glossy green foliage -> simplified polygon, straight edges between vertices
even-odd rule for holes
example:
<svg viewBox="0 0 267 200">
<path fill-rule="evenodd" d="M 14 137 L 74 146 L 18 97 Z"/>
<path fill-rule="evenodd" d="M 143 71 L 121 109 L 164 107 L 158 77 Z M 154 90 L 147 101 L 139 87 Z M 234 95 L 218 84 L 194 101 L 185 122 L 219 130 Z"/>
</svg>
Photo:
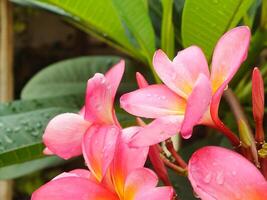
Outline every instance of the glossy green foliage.
<svg viewBox="0 0 267 200">
<path fill-rule="evenodd" d="M 237 25 L 241 19 L 246 13 L 250 7 L 253 1 L 251 0 L 201 0 L 203 1 L 195 0 L 186 0 L 183 11 L 182 24 L 182 39 L 184 47 L 187 47 L 191 45 L 197 45 L 201 47 L 205 53 L 208 58 L 210 58 L 213 50 L 216 43 L 223 33 Z"/>
</svg>

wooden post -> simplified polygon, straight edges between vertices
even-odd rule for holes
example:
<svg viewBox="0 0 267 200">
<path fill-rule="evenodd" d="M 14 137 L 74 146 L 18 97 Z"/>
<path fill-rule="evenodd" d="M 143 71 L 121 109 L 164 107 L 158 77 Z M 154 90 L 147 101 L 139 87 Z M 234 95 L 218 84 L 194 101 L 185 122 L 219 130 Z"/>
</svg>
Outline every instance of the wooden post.
<svg viewBox="0 0 267 200">
<path fill-rule="evenodd" d="M 7 0 L 0 0 L 0 101 L 3 102 L 9 101 L 13 99 L 13 24 L 12 7 L 11 3 Z M 12 180 L 7 180 L 5 181 L 0 181 L 0 200 L 12 200 Z"/>
<path fill-rule="evenodd" d="M 0 0 L 0 23 L 1 21 L 0 28 L 1 32 L 0 33 L 0 101 L 9 101 L 13 99 L 13 24 L 12 7 L 11 3 L 7 0 Z"/>
</svg>

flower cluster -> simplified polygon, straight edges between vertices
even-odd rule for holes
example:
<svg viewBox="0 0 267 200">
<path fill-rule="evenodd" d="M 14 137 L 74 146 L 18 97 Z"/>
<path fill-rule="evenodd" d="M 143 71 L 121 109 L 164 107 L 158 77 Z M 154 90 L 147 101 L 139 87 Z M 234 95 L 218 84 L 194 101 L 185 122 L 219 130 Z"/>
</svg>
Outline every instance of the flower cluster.
<svg viewBox="0 0 267 200">
<path fill-rule="evenodd" d="M 191 46 L 182 51 L 171 61 L 161 49 L 155 52 L 153 59 L 153 65 L 163 84 L 149 85 L 142 75 L 137 73 L 138 90 L 123 95 L 120 99 L 121 107 L 132 115 L 153 119 L 148 125 L 139 120 L 138 126 L 122 128 L 118 120 L 113 106 L 116 92 L 124 72 L 124 61 L 121 61 L 110 69 L 105 75 L 98 73 L 88 80 L 86 94 L 85 105 L 78 114 L 72 113 L 65 113 L 57 116 L 50 121 L 43 136 L 43 140 L 46 146 L 45 154 L 55 154 L 65 159 L 71 158 L 82 154 L 90 171 L 79 169 L 61 174 L 34 192 L 31 200 L 90 200 L 143 200 L 147 199 L 156 200 L 172 200 L 175 196 L 165 168 L 164 160 L 159 152 L 161 147 L 157 144 L 179 133 L 186 139 L 191 137 L 194 126 L 200 124 L 211 126 L 223 132 L 230 139 L 234 146 L 240 146 L 240 140 L 228 130 L 218 117 L 218 110 L 221 97 L 228 84 L 246 57 L 250 38 L 250 30 L 246 27 L 241 26 L 233 29 L 226 33 L 218 42 L 215 48 L 211 64 L 211 73 L 203 52 L 199 47 Z M 191 157 L 188 164 L 183 164 L 186 172 L 196 194 L 203 200 L 225 199 L 234 200 L 250 199 L 261 200 L 267 199 L 267 183 L 264 177 L 252 163 L 237 153 L 221 147 L 209 146 L 197 150 Z M 157 187 L 158 179 L 154 172 L 144 167 L 148 155 L 158 175 L 167 186 Z"/>
</svg>

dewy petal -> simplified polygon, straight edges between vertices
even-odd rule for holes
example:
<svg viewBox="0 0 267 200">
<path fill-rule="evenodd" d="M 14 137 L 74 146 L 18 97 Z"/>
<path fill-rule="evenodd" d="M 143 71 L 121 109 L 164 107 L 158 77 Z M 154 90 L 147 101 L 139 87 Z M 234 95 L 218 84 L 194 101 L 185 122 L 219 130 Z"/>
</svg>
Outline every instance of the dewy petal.
<svg viewBox="0 0 267 200">
<path fill-rule="evenodd" d="M 140 168 L 133 170 L 127 177 L 125 182 L 124 191 L 124 199 L 131 200 L 135 200 L 138 195 L 140 195 L 148 190 L 153 188 L 156 187 L 158 180 L 158 179 L 155 173 L 149 169 L 145 168 Z"/>
<path fill-rule="evenodd" d="M 200 73 L 202 73 L 209 77 L 208 65 L 204 54 L 200 48 L 196 46 L 191 46 L 179 52 L 172 62 L 169 59 L 165 53 L 161 50 L 156 51 L 153 60 L 153 64 L 156 71 L 159 76 L 166 85 L 171 89 L 181 96 L 185 98 L 189 96 L 198 77 Z"/>
<path fill-rule="evenodd" d="M 132 141 L 131 139 L 130 145 L 134 147 L 143 147 L 153 145 L 163 141 L 178 133 L 183 120 L 183 116 L 174 115 L 172 116 L 167 116 L 159 118 L 156 119 L 146 126 L 141 128 L 135 136 L 133 136 Z"/>
<path fill-rule="evenodd" d="M 200 149 L 195 152 L 190 159 L 188 167 L 189 178 L 194 190 L 201 199 L 206 200 L 215 200 L 219 199 L 236 200 L 242 199 L 265 200 L 267 199 L 267 183 L 265 179 L 258 169 L 250 162 L 240 155 L 225 148 L 209 146 Z"/>
<path fill-rule="evenodd" d="M 208 110 L 211 99 L 212 92 L 211 87 L 210 81 L 204 74 L 200 74 L 199 77 L 196 82 L 192 92 L 188 99 L 187 104 L 186 110 L 183 123 L 182 124 L 181 130 L 181 134 L 184 138 L 188 138 L 191 137 L 193 129 L 194 126 L 199 123 L 199 122 L 206 112 Z"/>
<path fill-rule="evenodd" d="M 136 148 L 128 146 L 128 143 L 133 135 L 137 134 L 135 133 L 140 129 L 137 127 L 133 127 L 135 128 L 131 128 L 123 129 L 119 144 L 117 146 L 116 152 L 114 157 L 113 164 L 111 172 L 115 189 L 121 198 L 124 194 L 124 187 L 126 178 L 130 172 L 134 170 L 135 169 L 143 167 L 146 161 L 148 154 L 149 147 L 145 147 Z"/>
<path fill-rule="evenodd" d="M 103 124 L 114 124 L 115 122 L 113 112 L 113 100 L 112 87 L 107 81 L 103 74 L 96 73 L 93 78 L 89 79 L 87 85 L 86 97 L 85 108 L 85 119 L 96 123 Z"/>
<path fill-rule="evenodd" d="M 116 93 L 122 78 L 124 72 L 125 66 L 125 62 L 126 61 L 122 60 L 121 61 L 112 67 L 105 75 L 106 81 L 107 79 L 108 84 L 111 89 L 111 92 L 113 100 L 114 100 Z"/>
<path fill-rule="evenodd" d="M 65 113 L 56 116 L 49 122 L 45 130 L 43 137 L 43 141 L 49 150 L 51 152 L 65 159 L 68 159 L 72 157 L 80 155 L 82 152 L 81 144 L 82 142 L 82 138 L 88 128 L 92 123 L 85 121 L 83 117 L 77 114 L 71 113 Z"/>
<path fill-rule="evenodd" d="M 147 199 L 160 200 L 172 200 L 173 198 L 173 192 L 174 194 L 173 188 L 169 186 L 164 186 L 166 187 L 157 187 L 149 190 L 137 196 L 138 197 L 134 199 L 137 200 L 143 200 Z"/>
<path fill-rule="evenodd" d="M 84 136 L 83 141 L 83 153 L 84 157 L 89 169 L 99 182 L 101 182 L 101 181 L 105 175 L 113 159 L 116 147 L 117 141 L 120 131 L 116 126 L 100 125 L 92 125 L 88 130 Z"/>
<path fill-rule="evenodd" d="M 120 99 L 121 107 L 131 114 L 141 117 L 151 118 L 155 118 L 168 115 L 183 114 L 185 109 L 185 105 L 186 103 L 184 99 L 177 95 L 164 85 L 162 84 L 158 84 L 154 85 L 151 85 L 123 95 Z"/>
<path fill-rule="evenodd" d="M 244 26 L 240 26 L 229 31 L 222 36 L 218 42 L 215 48 L 212 59 L 211 70 L 211 77 L 213 92 L 215 93 L 221 86 L 225 81 L 224 87 L 226 87 L 244 60 L 246 59 L 247 55 L 250 38 L 250 31 L 248 27 Z"/>
<path fill-rule="evenodd" d="M 43 186 L 33 193 L 31 200 L 87 200 L 119 200 L 116 195 L 110 192 L 100 185 L 85 178 L 77 177 L 63 177 L 65 178 L 61 178 L 54 180 L 53 180 Z"/>
</svg>

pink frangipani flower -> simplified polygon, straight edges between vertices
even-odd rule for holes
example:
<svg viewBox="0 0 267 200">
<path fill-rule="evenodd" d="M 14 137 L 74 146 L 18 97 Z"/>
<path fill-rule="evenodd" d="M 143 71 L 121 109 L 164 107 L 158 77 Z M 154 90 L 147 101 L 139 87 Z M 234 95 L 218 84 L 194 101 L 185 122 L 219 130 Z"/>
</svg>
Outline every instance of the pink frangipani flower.
<svg viewBox="0 0 267 200">
<path fill-rule="evenodd" d="M 115 95 L 123 74 L 125 62 L 122 60 L 108 71 L 105 75 L 99 73 L 95 74 L 92 78 L 88 80 L 87 87 L 85 103 L 84 107 L 79 114 L 73 113 L 66 113 L 58 115 L 52 119 L 49 123 L 46 128 L 43 136 L 43 140 L 47 148 L 44 151 L 44 153 L 49 154 L 55 154 L 65 159 L 80 155 L 82 152 L 81 144 L 83 136 L 94 124 L 105 125 L 115 125 L 120 127 L 115 114 L 113 106 Z"/>
<path fill-rule="evenodd" d="M 143 167 L 147 157 L 148 152 L 148 148 L 134 148 L 127 146 L 135 132 L 133 131 L 134 127 L 128 129 L 124 129 L 122 133 L 118 134 L 121 130 L 117 127 L 113 125 L 93 125 L 90 129 L 83 137 L 82 144 L 83 142 L 83 155 L 90 170 L 90 172 L 86 170 L 75 170 L 68 173 L 64 173 L 58 176 L 34 192 L 32 196 L 32 200 L 71 200 L 75 199 L 80 200 L 86 199 L 97 200 L 142 200 L 146 199 L 161 200 L 171 200 L 173 193 L 172 187 L 156 187 L 158 180 L 157 176 L 150 170 Z M 114 143 L 116 144 L 114 149 Z"/>
<path fill-rule="evenodd" d="M 202 200 L 215 200 L 219 199 L 236 200 L 267 200 L 267 183 L 264 177 L 256 167 L 249 161 L 247 159 L 236 153 L 227 149 L 220 147 L 208 146 L 210 147 L 205 147 L 198 150 L 193 154 L 189 161 L 188 170 L 188 176 L 195 192 Z"/>
<path fill-rule="evenodd" d="M 242 26 L 233 29 L 223 35 L 218 42 L 214 50 L 211 67 L 211 74 L 210 76 L 208 65 L 204 54 L 200 48 L 196 46 L 189 47 L 179 52 L 172 62 L 163 51 L 159 50 L 154 54 L 153 63 L 155 70 L 165 85 L 161 84 L 151 85 L 126 94 L 121 97 L 121 107 L 131 114 L 141 117 L 156 119 L 139 132 L 132 141 L 132 146 L 142 146 L 151 145 L 162 141 L 172 136 L 179 131 L 184 138 L 188 138 L 192 135 L 193 126 L 199 124 L 204 124 L 214 126 L 214 123 L 219 123 L 218 114 L 218 109 L 221 97 L 228 84 L 246 57 L 250 38 L 250 30 L 246 27 Z"/>
</svg>

